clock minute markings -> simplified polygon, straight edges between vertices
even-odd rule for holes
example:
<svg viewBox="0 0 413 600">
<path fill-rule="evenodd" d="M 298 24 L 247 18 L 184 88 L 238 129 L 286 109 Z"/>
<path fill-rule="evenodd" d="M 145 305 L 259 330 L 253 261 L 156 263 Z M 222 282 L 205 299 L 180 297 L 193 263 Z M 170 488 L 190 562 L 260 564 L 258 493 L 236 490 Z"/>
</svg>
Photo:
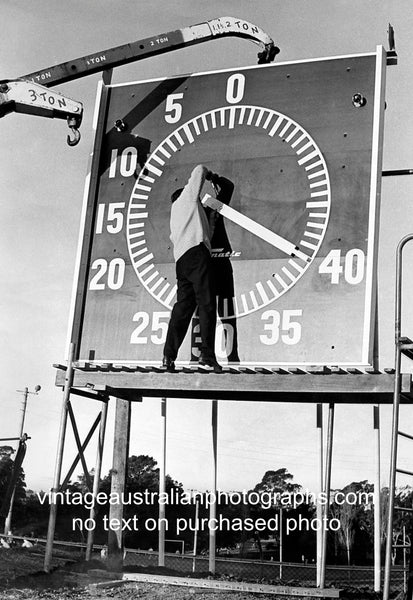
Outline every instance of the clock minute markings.
<svg viewBox="0 0 413 600">
<path fill-rule="evenodd" d="M 297 257 L 307 263 L 311 260 L 310 256 L 301 251 L 299 247 L 253 220 L 209 195 L 205 194 L 201 201 L 203 205 L 205 205 L 215 210 L 230 220 L 288 255 L 293 258 Z"/>
<path fill-rule="evenodd" d="M 154 297 L 168 305 L 172 300 L 176 293 L 177 286 L 169 283 L 164 276 L 155 269 L 153 253 L 149 251 L 145 238 L 144 227 L 145 222 L 148 216 L 147 207 L 147 203 L 151 186 L 144 185 L 146 183 L 153 184 L 155 180 L 149 173 L 157 177 L 161 176 L 163 171 L 148 160 L 145 165 L 145 174 L 142 174 L 135 185 L 132 193 L 128 216 L 129 222 L 129 233 L 128 240 L 129 250 L 134 269 L 138 276 L 143 281 L 147 288 Z M 165 165 L 165 161 L 158 155 L 153 152 L 151 159 L 162 167 Z M 168 158 L 169 153 L 161 147 L 162 154 Z"/>
<path fill-rule="evenodd" d="M 271 279 L 255 282 L 255 287 L 246 294 L 241 294 L 238 300 L 234 296 L 232 303 L 238 316 L 250 313 L 263 304 L 264 306 L 287 291 L 301 276 L 310 264 L 323 239 L 329 216 L 330 186 L 325 162 L 315 142 L 300 125 L 285 115 L 264 107 L 245 105 L 233 105 L 213 109 L 189 120 L 168 135 L 151 155 L 141 172 L 131 198 L 129 213 L 129 249 L 134 269 L 139 278 L 153 297 L 169 308 L 176 291 L 176 286 L 171 287 L 166 278 L 156 270 L 152 254 L 149 249 L 144 250 L 142 239 L 145 218 L 141 211 L 145 208 L 143 200 L 148 201 L 153 182 L 162 175 L 166 160 L 168 160 L 187 143 L 193 144 L 197 136 L 220 127 L 232 129 L 239 125 L 243 126 L 258 127 L 264 130 L 270 138 L 277 136 L 289 144 L 296 154 L 298 166 L 305 168 L 310 188 L 310 198 L 306 203 L 309 219 L 300 241 L 295 244 L 229 207 L 219 211 L 230 220 L 229 212 L 235 217 L 232 221 L 284 253 L 288 258 L 288 264 L 283 265 L 279 273 L 274 273 Z"/>
</svg>

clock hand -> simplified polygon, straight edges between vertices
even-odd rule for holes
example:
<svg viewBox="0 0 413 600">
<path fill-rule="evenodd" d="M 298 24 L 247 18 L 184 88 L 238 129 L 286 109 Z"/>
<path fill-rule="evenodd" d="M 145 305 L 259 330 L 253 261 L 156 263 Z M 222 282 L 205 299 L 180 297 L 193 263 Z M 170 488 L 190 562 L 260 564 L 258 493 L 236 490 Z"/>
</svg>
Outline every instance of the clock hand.
<svg viewBox="0 0 413 600">
<path fill-rule="evenodd" d="M 277 234 L 263 226 L 236 210 L 222 203 L 208 194 L 205 194 L 201 201 L 203 205 L 215 210 L 230 220 L 288 255 L 292 257 L 298 257 L 306 262 L 310 262 L 310 257 L 299 249 L 299 247 Z"/>
</svg>

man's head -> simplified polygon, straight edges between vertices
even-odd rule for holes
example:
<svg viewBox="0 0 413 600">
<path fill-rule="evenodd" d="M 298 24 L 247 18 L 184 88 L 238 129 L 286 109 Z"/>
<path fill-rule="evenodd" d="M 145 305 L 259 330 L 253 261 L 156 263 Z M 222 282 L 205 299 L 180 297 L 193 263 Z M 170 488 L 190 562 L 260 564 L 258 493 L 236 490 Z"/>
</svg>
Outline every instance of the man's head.
<svg viewBox="0 0 413 600">
<path fill-rule="evenodd" d="M 174 203 L 178 198 L 181 194 L 183 190 L 183 188 L 179 188 L 172 193 L 171 198 L 171 203 Z"/>
</svg>

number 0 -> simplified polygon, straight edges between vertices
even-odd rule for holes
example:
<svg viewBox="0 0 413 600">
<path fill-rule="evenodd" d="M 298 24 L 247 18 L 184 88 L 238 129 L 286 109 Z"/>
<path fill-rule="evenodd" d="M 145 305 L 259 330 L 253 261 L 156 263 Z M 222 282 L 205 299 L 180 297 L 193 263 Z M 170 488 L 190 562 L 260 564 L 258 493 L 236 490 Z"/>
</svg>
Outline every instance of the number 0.
<svg viewBox="0 0 413 600">
<path fill-rule="evenodd" d="M 345 264 L 344 271 L 345 279 L 349 284 L 353 285 L 357 285 L 363 280 L 364 276 L 364 267 L 365 261 L 364 252 L 360 249 L 355 248 L 348 251 L 345 258 Z"/>
<path fill-rule="evenodd" d="M 234 74 L 229 77 L 227 82 L 226 99 L 228 103 L 233 104 L 239 103 L 242 99 L 244 95 L 245 87 L 245 76 L 242 74 Z"/>
</svg>

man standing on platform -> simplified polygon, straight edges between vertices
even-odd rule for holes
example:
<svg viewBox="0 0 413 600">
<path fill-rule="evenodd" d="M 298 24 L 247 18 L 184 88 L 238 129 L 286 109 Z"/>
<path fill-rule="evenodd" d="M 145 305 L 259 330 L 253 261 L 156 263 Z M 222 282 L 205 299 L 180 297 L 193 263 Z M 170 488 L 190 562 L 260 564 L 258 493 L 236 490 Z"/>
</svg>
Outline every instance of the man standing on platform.
<svg viewBox="0 0 413 600">
<path fill-rule="evenodd" d="M 196 165 L 185 187 L 174 192 L 171 198 L 172 204 L 170 220 L 171 238 L 176 266 L 177 288 L 177 299 L 173 307 L 167 333 L 162 366 L 168 371 L 173 371 L 175 367 L 174 362 L 188 329 L 194 311 L 197 306 L 198 311 L 201 341 L 200 365 L 215 372 L 221 372 L 222 368 L 217 361 L 215 355 L 216 303 L 211 271 L 211 232 L 207 214 L 201 203 L 200 194 L 205 180 L 211 181 L 216 176 L 203 165 Z"/>
</svg>

